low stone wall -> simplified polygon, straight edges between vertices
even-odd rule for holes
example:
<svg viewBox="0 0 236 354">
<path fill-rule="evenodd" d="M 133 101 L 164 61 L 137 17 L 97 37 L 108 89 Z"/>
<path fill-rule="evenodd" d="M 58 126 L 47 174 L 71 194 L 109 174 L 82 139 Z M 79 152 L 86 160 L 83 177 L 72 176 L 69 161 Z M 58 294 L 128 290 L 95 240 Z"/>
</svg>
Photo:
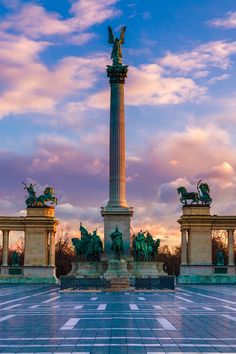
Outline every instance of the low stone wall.
<svg viewBox="0 0 236 354">
<path fill-rule="evenodd" d="M 72 269 L 69 275 L 74 275 L 77 277 L 102 277 L 106 271 L 107 269 L 107 263 L 106 261 L 94 262 L 81 262 L 77 261 L 79 262 L 72 262 Z"/>
<path fill-rule="evenodd" d="M 236 276 L 230 275 L 221 274 L 203 275 L 198 275 L 194 274 L 196 275 L 180 275 L 177 279 L 177 283 L 180 284 L 206 284 L 236 284 Z"/>
<path fill-rule="evenodd" d="M 163 263 L 159 262 L 145 262 L 129 261 L 128 264 L 128 270 L 132 276 L 144 278 L 151 277 L 155 278 L 161 275 L 165 274 L 163 270 Z"/>
</svg>

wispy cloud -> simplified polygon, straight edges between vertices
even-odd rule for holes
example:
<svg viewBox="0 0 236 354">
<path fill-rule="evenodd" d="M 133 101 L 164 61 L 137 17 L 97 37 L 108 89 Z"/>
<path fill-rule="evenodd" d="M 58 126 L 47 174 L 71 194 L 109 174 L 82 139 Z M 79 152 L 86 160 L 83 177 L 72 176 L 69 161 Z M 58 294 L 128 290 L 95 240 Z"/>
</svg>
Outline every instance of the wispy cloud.
<svg viewBox="0 0 236 354">
<path fill-rule="evenodd" d="M 115 6 L 118 2 L 118 0 L 74 0 L 70 12 L 76 17 L 70 21 L 72 24 L 78 26 L 82 30 L 86 29 L 94 25 L 99 24 L 103 22 L 108 19 L 110 19 L 121 14 L 120 10 L 118 10 Z"/>
<path fill-rule="evenodd" d="M 230 29 L 236 28 L 236 12 L 228 12 L 225 16 L 224 18 L 216 18 L 207 22 L 208 24 L 209 25 L 213 27 L 217 27 L 221 28 Z"/>
<path fill-rule="evenodd" d="M 170 104 L 170 105 L 193 101 L 191 100 L 197 100 L 205 94 L 207 88 L 198 86 L 191 78 L 180 77 L 168 77 L 164 70 L 157 64 L 149 64 L 147 65 L 142 65 L 138 67 L 133 66 L 129 68 L 129 73 L 126 85 L 127 86 L 126 95 L 126 104 L 135 106 L 142 105 L 165 105 Z M 108 91 L 103 91 L 90 96 L 87 101 L 88 106 L 97 108 L 106 109 L 109 105 L 109 98 Z"/>
<path fill-rule="evenodd" d="M 109 18 L 120 15 L 120 11 L 115 6 L 118 0 L 78 0 L 73 2 L 70 10 L 71 16 L 65 20 L 57 13 L 48 11 L 42 6 L 34 4 L 25 4 L 20 7 L 22 8 L 16 7 L 15 12 L 4 18 L 0 25 L 0 29 L 5 31 L 10 30 L 14 31 L 15 33 L 19 33 L 31 38 L 38 38 L 55 35 L 66 35 L 71 34 L 75 35 L 74 39 L 74 43 L 76 43 L 76 38 L 80 45 L 82 40 L 84 43 L 93 37 L 91 33 L 83 33 L 83 31 L 95 25 L 103 22 Z"/>
<path fill-rule="evenodd" d="M 204 71 L 204 76 L 213 67 L 222 69 L 226 70 L 230 65 L 230 56 L 235 55 L 236 53 L 236 42 L 217 41 L 213 41 L 205 44 L 200 45 L 190 51 L 186 51 L 179 53 L 169 53 L 158 62 L 163 66 L 166 67 L 176 72 L 176 70 L 181 73 L 192 73 L 196 72 L 198 73 Z"/>
<path fill-rule="evenodd" d="M 1 37 L 0 44 L 0 58 L 1 68 L 0 77 L 2 85 L 0 92 L 0 116 L 2 117 L 8 114 L 13 113 L 41 112 L 46 113 L 54 108 L 61 99 L 76 92 L 90 88 L 94 85 L 105 65 L 105 59 L 104 55 L 100 54 L 87 57 L 66 57 L 60 60 L 53 68 L 49 68 L 39 60 L 39 56 L 44 49 L 48 47 L 50 43 L 32 40 L 22 36 L 5 34 Z"/>
</svg>

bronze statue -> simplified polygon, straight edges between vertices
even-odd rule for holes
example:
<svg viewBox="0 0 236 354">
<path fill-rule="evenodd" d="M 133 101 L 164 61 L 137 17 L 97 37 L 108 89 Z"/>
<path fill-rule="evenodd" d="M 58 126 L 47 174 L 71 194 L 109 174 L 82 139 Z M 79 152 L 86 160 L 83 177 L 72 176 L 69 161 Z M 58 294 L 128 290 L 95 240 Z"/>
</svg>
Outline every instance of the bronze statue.
<svg viewBox="0 0 236 354">
<path fill-rule="evenodd" d="M 81 235 L 80 239 L 78 238 L 72 238 L 72 243 L 75 249 L 76 254 L 78 258 L 82 261 L 100 261 L 103 250 L 103 244 L 100 237 L 97 234 L 97 230 L 93 231 L 93 234 L 90 234 L 87 230 L 87 229 L 82 226 L 82 223 L 80 223 L 80 229 Z"/>
<path fill-rule="evenodd" d="M 216 255 L 215 253 L 216 259 L 216 265 L 219 266 L 224 266 L 225 264 L 224 258 L 224 254 L 221 250 L 217 250 Z"/>
<path fill-rule="evenodd" d="M 179 201 L 185 205 L 188 205 L 188 200 L 191 201 L 191 205 L 195 203 L 196 205 L 200 205 L 200 203 L 203 205 L 209 205 L 212 203 L 212 199 L 210 196 L 210 189 L 207 183 L 202 183 L 201 184 L 202 180 L 200 180 L 197 185 L 197 191 L 199 192 L 187 192 L 186 188 L 183 186 L 177 187 L 177 191 L 181 196 Z"/>
<path fill-rule="evenodd" d="M 17 251 L 13 251 L 12 256 L 12 267 L 19 267 L 20 265 L 20 257 L 18 252 Z"/>
<path fill-rule="evenodd" d="M 31 183 L 27 187 L 26 183 L 22 182 L 24 185 L 24 189 L 27 190 L 28 194 L 29 194 L 25 201 L 28 208 L 29 207 L 39 207 L 46 206 L 46 202 L 50 201 L 52 205 L 53 204 L 57 204 L 58 203 L 58 199 L 54 196 L 54 189 L 51 187 L 49 187 L 45 188 L 44 193 L 44 194 L 37 197 L 34 188 L 36 185 Z"/>
<path fill-rule="evenodd" d="M 113 59 L 113 65 L 122 65 L 122 49 L 121 45 L 124 44 L 124 37 L 126 29 L 126 27 L 122 27 L 121 29 L 120 38 L 118 39 L 117 37 L 115 38 L 111 27 L 109 25 L 108 27 L 108 42 L 109 44 L 113 44 L 113 47 L 111 55 L 111 59 Z"/>
<path fill-rule="evenodd" d="M 122 233 L 119 231 L 118 226 L 116 226 L 115 231 L 109 235 L 111 237 L 112 241 L 111 251 L 112 250 L 113 250 L 116 258 L 119 260 L 121 259 L 121 255 L 123 255 L 124 249 L 123 244 Z"/>
<path fill-rule="evenodd" d="M 140 232 L 136 235 L 134 235 L 133 242 L 133 254 L 135 261 L 139 261 L 148 262 L 155 261 L 157 260 L 158 248 L 160 244 L 160 239 L 154 240 L 152 235 L 147 231 L 145 237 L 145 231 L 144 233 L 141 229 Z"/>
</svg>

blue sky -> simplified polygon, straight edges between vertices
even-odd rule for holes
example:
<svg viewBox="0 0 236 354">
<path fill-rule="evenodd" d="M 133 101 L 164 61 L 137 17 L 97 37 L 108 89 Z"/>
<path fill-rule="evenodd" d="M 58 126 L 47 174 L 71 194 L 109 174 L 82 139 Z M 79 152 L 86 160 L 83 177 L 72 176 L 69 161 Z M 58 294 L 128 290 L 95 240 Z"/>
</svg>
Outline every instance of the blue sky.
<svg viewBox="0 0 236 354">
<path fill-rule="evenodd" d="M 93 0 L 52 0 L 38 1 L 1 0 L 0 8 L 0 214 L 5 215 L 22 214 L 25 207 L 22 181 L 38 183 L 38 193 L 48 184 L 54 186 L 60 202 L 56 213 L 61 222 L 60 229 L 76 235 L 80 220 L 91 229 L 97 227 L 102 234 L 103 228 L 99 208 L 107 203 L 108 190 L 109 83 L 105 73 L 106 65 L 110 63 L 111 48 L 107 43 L 107 26 L 111 25 L 117 33 L 122 25 L 127 25 L 126 39 L 123 51 L 123 60 L 129 67 L 125 96 L 126 106 L 127 164 L 127 202 L 136 209 L 132 224 L 135 230 L 146 229 L 173 245 L 179 242 L 178 218 L 182 210 L 175 189 L 181 184 L 194 191 L 197 181 L 202 178 L 211 186 L 213 200 L 212 213 L 235 214 L 235 171 L 236 165 L 235 118 L 236 3 L 232 0 L 157 0 L 141 1 Z"/>
</svg>

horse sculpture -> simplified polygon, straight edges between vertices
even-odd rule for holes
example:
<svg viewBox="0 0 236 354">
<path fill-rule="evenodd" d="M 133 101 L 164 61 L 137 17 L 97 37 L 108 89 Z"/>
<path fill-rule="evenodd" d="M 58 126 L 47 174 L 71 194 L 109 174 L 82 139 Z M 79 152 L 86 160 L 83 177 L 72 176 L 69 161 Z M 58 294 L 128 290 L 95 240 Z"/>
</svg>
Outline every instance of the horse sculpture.
<svg viewBox="0 0 236 354">
<path fill-rule="evenodd" d="M 202 183 L 201 184 L 202 180 L 200 180 L 197 185 L 197 191 L 199 192 L 187 192 L 186 188 L 182 186 L 181 186 L 177 188 L 177 192 L 181 195 L 180 200 L 184 205 L 188 205 L 188 200 L 191 200 L 191 205 L 195 202 L 198 206 L 199 204 L 206 205 L 210 205 L 212 201 L 212 199 L 210 195 L 210 189 L 207 183 Z"/>
<path fill-rule="evenodd" d="M 45 188 L 44 193 L 38 197 L 37 196 L 35 191 L 34 188 L 36 184 L 33 185 L 31 182 L 27 187 L 26 183 L 22 182 L 24 186 L 24 189 L 27 190 L 28 194 L 28 196 L 25 201 L 28 208 L 29 207 L 46 206 L 46 202 L 50 201 L 52 205 L 53 204 L 57 204 L 58 203 L 58 199 L 54 196 L 54 189 L 51 187 L 49 187 Z"/>
<path fill-rule="evenodd" d="M 186 205 L 187 205 L 187 201 L 190 200 L 192 201 L 191 204 L 195 203 L 198 204 L 199 200 L 199 198 L 198 193 L 194 192 L 187 192 L 186 188 L 182 186 L 179 186 L 177 190 L 178 194 L 181 194 L 180 202 Z"/>
<path fill-rule="evenodd" d="M 47 205 L 46 204 L 46 202 L 50 201 L 52 205 L 53 204 L 57 204 L 58 203 L 58 199 L 54 196 L 54 189 L 52 187 L 48 187 L 44 190 L 44 194 L 36 198 L 36 205 L 43 206 Z"/>
</svg>

